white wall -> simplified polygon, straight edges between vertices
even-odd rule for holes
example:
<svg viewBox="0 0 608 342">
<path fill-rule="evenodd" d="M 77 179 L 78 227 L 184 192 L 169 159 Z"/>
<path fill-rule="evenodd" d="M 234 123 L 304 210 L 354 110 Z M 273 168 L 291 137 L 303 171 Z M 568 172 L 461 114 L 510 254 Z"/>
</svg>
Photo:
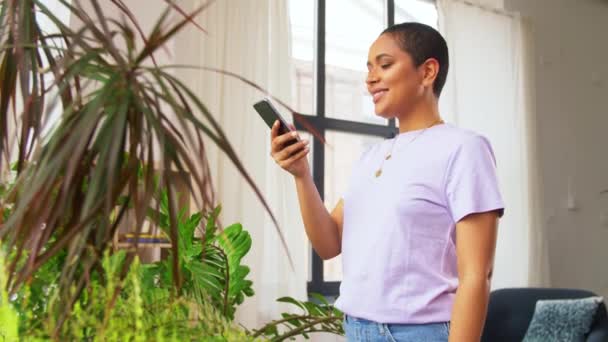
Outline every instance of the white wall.
<svg viewBox="0 0 608 342">
<path fill-rule="evenodd" d="M 540 170 L 541 213 L 548 243 L 551 285 L 555 287 L 573 287 L 590 289 L 608 297 L 608 273 L 604 265 L 608 259 L 608 223 L 602 224 L 602 215 L 608 215 L 608 194 L 600 196 L 599 191 L 608 188 L 608 133 L 608 40 L 605 35 L 608 30 L 608 0 L 505 0 L 505 9 L 520 12 L 529 19 L 533 27 L 536 55 L 536 73 L 537 141 Z M 579 209 L 568 210 L 568 185 L 570 179 L 572 197 Z"/>
</svg>

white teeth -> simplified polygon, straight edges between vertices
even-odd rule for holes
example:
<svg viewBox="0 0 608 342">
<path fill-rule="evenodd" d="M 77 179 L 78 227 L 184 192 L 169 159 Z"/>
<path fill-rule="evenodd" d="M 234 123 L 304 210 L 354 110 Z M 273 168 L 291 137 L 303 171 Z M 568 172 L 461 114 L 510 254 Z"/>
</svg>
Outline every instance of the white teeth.
<svg viewBox="0 0 608 342">
<path fill-rule="evenodd" d="M 373 94 L 373 98 L 374 102 L 378 101 L 381 96 L 388 91 L 384 90 L 381 90 L 383 91 L 379 91 Z"/>
</svg>

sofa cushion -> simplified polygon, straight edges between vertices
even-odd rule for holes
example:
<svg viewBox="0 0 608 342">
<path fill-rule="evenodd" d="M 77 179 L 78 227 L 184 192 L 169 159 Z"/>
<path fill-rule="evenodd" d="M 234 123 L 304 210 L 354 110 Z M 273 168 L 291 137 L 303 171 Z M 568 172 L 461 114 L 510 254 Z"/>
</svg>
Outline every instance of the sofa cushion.
<svg viewBox="0 0 608 342">
<path fill-rule="evenodd" d="M 585 335 L 589 332 L 594 316 L 599 304 L 603 301 L 603 297 L 586 297 L 588 298 L 576 299 L 539 300 L 536 304 L 532 320 L 529 325 L 524 338 L 523 342 L 558 341 L 584 341 Z"/>
</svg>

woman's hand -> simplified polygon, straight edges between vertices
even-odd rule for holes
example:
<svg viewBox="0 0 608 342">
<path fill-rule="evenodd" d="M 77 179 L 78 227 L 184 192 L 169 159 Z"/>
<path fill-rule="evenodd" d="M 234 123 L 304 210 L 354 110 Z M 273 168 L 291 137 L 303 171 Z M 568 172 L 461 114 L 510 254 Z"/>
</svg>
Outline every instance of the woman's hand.
<svg viewBox="0 0 608 342">
<path fill-rule="evenodd" d="M 271 155 L 277 164 L 282 168 L 290 173 L 297 178 L 301 177 L 309 173 L 309 168 L 308 161 L 306 157 L 309 151 L 308 140 L 297 141 L 290 144 L 291 140 L 295 140 L 298 135 L 295 131 L 280 135 L 279 134 L 279 121 L 275 121 L 271 130 Z M 293 130 L 294 127 L 290 125 Z"/>
</svg>

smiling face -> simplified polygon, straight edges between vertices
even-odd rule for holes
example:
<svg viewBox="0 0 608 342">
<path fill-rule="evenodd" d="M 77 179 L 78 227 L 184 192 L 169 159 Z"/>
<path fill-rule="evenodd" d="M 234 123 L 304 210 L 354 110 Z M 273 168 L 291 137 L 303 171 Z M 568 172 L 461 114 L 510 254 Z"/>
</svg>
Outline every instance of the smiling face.
<svg viewBox="0 0 608 342">
<path fill-rule="evenodd" d="M 408 53 L 402 50 L 391 34 L 386 33 L 379 36 L 369 49 L 368 58 L 368 75 L 366 81 L 368 90 L 373 97 L 376 115 L 386 118 L 398 117 L 408 113 L 423 99 L 427 97 L 429 89 L 428 78 L 424 64 L 416 67 L 412 58 Z"/>
</svg>

